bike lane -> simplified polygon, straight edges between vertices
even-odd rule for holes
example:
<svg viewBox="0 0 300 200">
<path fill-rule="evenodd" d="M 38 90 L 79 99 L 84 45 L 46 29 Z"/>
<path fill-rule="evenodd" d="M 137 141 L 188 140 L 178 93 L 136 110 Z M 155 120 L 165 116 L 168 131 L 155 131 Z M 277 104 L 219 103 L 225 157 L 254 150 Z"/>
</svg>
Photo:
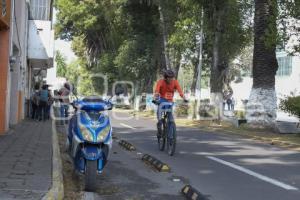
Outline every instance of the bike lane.
<svg viewBox="0 0 300 200">
<path fill-rule="evenodd" d="M 217 134 L 207 133 L 191 128 L 178 127 L 177 147 L 175 156 L 169 157 L 166 152 L 159 152 L 156 139 L 155 121 L 151 119 L 130 119 L 126 120 L 113 118 L 113 123 L 115 127 L 117 136 L 130 142 L 144 153 L 151 154 L 171 166 L 173 176 L 182 177 L 183 181 L 191 184 L 199 191 L 205 195 L 209 195 L 211 199 L 245 200 L 249 199 L 276 199 L 295 200 L 299 198 L 300 179 L 299 172 L 300 163 L 299 162 L 300 154 L 297 152 L 290 151 L 238 137 L 221 134 Z M 123 113 L 119 115 L 125 118 L 127 114 Z"/>
</svg>

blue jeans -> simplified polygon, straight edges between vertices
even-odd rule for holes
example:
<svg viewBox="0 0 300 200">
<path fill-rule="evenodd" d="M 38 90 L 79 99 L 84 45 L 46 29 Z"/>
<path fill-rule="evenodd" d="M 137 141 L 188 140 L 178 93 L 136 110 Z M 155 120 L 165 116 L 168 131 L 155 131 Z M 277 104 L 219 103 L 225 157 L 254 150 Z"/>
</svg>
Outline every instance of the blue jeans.
<svg viewBox="0 0 300 200">
<path fill-rule="evenodd" d="M 168 102 L 166 99 L 162 98 L 160 98 L 159 102 L 161 103 L 158 105 L 157 114 L 157 121 L 158 119 L 157 125 L 158 131 L 160 135 L 162 128 L 161 130 L 162 122 L 162 113 L 165 112 L 169 112 L 168 115 L 169 115 L 169 119 L 170 121 L 174 121 L 172 109 L 173 109 L 173 104 L 172 102 Z"/>
<path fill-rule="evenodd" d="M 65 104 L 62 104 L 60 108 L 60 115 L 61 113 L 60 117 L 63 118 L 64 118 L 64 121 L 67 117 L 68 119 L 68 112 L 69 106 Z"/>
</svg>

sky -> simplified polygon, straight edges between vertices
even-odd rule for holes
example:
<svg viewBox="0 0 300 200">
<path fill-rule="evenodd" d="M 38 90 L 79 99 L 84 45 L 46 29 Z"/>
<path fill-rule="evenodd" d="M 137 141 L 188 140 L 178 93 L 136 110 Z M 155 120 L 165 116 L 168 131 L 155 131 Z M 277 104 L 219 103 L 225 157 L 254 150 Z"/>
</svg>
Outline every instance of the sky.
<svg viewBox="0 0 300 200">
<path fill-rule="evenodd" d="M 58 51 L 63 54 L 66 59 L 66 62 L 69 63 L 76 59 L 77 58 L 71 48 L 71 42 L 69 42 L 62 40 L 55 40 L 55 52 Z"/>
<path fill-rule="evenodd" d="M 55 44 L 54 49 L 55 47 L 55 52 L 58 51 L 64 55 L 66 59 L 67 63 L 69 63 L 76 59 L 76 57 L 74 53 L 71 48 L 71 42 L 69 42 L 62 40 L 55 40 Z M 53 24 L 55 24 L 56 20 L 56 16 L 57 12 L 55 8 L 54 7 L 53 14 Z"/>
<path fill-rule="evenodd" d="M 57 39 L 59 40 L 55 40 L 54 47 L 54 52 L 59 51 L 65 57 L 67 65 L 73 61 L 77 58 L 71 48 L 71 42 L 63 41 L 65 40 L 61 40 Z M 58 89 L 62 83 L 62 80 L 58 79 L 57 78 L 56 69 L 55 56 L 54 59 L 54 67 L 47 70 L 47 77 L 46 79 L 48 84 L 50 84 L 54 86 L 54 89 Z M 56 20 L 56 13 L 57 13 L 54 9 L 54 13 L 53 24 L 54 24 Z"/>
</svg>

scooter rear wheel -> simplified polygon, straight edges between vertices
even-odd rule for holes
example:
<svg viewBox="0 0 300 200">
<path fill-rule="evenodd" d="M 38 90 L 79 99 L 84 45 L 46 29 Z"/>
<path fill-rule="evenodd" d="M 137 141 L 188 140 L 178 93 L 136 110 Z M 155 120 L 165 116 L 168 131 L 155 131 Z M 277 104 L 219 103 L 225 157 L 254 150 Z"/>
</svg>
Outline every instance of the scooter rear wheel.
<svg viewBox="0 0 300 200">
<path fill-rule="evenodd" d="M 85 182 L 85 190 L 87 191 L 94 192 L 96 189 L 97 172 L 97 161 L 86 160 L 86 165 Z"/>
</svg>

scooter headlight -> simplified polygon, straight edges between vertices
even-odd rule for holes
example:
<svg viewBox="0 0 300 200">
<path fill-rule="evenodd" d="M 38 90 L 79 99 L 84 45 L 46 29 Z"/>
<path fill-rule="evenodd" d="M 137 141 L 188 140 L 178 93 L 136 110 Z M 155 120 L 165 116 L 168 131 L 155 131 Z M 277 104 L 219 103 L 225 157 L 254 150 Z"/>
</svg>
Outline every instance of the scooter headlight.
<svg viewBox="0 0 300 200">
<path fill-rule="evenodd" d="M 79 126 L 81 134 L 82 135 L 84 140 L 91 142 L 93 142 L 93 136 L 91 132 L 85 127 L 83 126 Z"/>
<path fill-rule="evenodd" d="M 111 127 L 109 124 L 108 126 L 107 126 L 99 132 L 97 138 L 97 142 L 103 142 L 106 138 L 108 135 L 110 131 Z"/>
</svg>

